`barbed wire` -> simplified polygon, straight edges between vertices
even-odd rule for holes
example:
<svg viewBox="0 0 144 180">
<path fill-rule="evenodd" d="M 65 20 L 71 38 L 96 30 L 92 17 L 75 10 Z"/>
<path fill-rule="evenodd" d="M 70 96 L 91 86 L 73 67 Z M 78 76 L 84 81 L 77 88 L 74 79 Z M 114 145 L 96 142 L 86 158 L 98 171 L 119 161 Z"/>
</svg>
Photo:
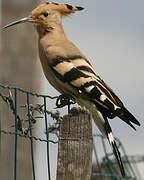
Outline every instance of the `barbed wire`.
<svg viewBox="0 0 144 180">
<path fill-rule="evenodd" d="M 39 141 L 47 142 L 48 141 L 55 144 L 58 142 L 56 141 L 43 139 L 38 137 L 32 136 L 29 133 L 30 129 L 34 128 L 29 126 L 32 125 L 36 123 L 37 119 L 42 118 L 40 119 L 44 119 L 44 114 L 49 115 L 53 120 L 52 124 L 48 123 L 48 126 L 44 133 L 50 133 L 54 134 L 58 137 L 59 134 L 60 124 L 63 118 L 60 115 L 59 111 L 57 110 L 54 112 L 49 111 L 43 106 L 47 106 L 44 104 L 25 104 L 20 106 L 20 108 L 22 108 L 26 110 L 26 114 L 27 118 L 25 119 L 20 117 L 19 112 L 15 113 L 16 112 L 15 101 L 14 97 L 12 95 L 12 90 L 15 89 L 20 91 L 21 92 L 25 93 L 38 97 L 54 99 L 58 99 L 56 105 L 56 107 L 59 100 L 60 100 L 59 96 L 51 97 L 52 96 L 42 95 L 35 93 L 33 93 L 29 91 L 23 90 L 25 89 L 14 87 L 16 86 L 11 86 L 5 85 L 0 83 L 0 87 L 5 88 L 9 90 L 8 94 L 6 96 L 5 94 L 0 92 L 0 96 L 3 101 L 5 102 L 12 112 L 16 118 L 17 120 L 17 128 L 19 132 L 9 131 L 1 129 L 0 128 L 0 133 L 12 135 L 17 135 L 21 137 L 33 139 Z M 28 127 L 23 127 L 23 123 L 31 121 L 30 125 L 29 122 L 27 126 Z M 65 103 L 62 107 L 63 107 L 68 104 Z M 11 127 L 15 127 L 16 125 L 12 125 Z M 35 115 L 37 113 L 40 115 Z M 60 103 L 64 103 L 60 101 Z"/>
<path fill-rule="evenodd" d="M 10 89 L 8 90 L 15 89 L 16 89 L 23 93 L 28 93 L 33 96 L 42 97 L 46 97 L 50 99 L 56 99 L 60 96 L 52 96 L 54 97 L 47 95 L 43 95 L 36 93 L 34 93 L 30 91 L 25 90 L 21 88 L 14 86 L 5 85 L 1 83 L 0 82 L 0 87 Z"/>
<path fill-rule="evenodd" d="M 11 90 L 9 90 L 9 95 L 8 96 L 4 95 L 1 93 L 0 92 L 0 96 L 5 103 L 9 106 L 12 111 L 13 114 L 15 114 L 15 111 L 14 102 L 13 102 Z M 18 129 L 19 131 L 23 131 L 22 126 L 22 121 L 19 116 L 20 115 L 17 115 L 18 123 Z"/>
<path fill-rule="evenodd" d="M 55 144 L 59 142 L 58 141 L 48 140 L 40 138 L 37 137 L 24 134 L 14 132 L 10 131 L 1 130 L 1 133 L 9 135 L 16 135 L 16 134 L 21 137 L 26 138 L 32 139 L 31 138 L 37 141 L 44 142 L 50 142 Z"/>
</svg>

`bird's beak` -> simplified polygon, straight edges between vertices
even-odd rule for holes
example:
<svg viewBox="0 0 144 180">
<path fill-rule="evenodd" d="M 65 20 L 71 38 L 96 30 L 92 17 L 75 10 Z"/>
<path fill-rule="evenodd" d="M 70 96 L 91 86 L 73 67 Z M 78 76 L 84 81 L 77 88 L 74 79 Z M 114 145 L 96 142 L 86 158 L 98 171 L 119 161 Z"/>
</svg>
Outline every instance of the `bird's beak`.
<svg viewBox="0 0 144 180">
<path fill-rule="evenodd" d="M 7 27 L 13 26 L 17 24 L 28 22 L 34 22 L 33 18 L 30 16 L 26 17 L 21 19 L 8 24 L 1 29 L 9 28 Z"/>
</svg>

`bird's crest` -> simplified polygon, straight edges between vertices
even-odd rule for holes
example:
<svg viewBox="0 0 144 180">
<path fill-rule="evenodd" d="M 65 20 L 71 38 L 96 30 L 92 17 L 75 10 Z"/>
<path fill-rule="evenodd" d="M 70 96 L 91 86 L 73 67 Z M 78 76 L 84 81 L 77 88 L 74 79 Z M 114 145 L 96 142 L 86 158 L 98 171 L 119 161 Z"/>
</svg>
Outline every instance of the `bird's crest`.
<svg viewBox="0 0 144 180">
<path fill-rule="evenodd" d="M 76 12 L 74 11 L 79 11 L 85 9 L 82 7 L 76 6 L 72 6 L 68 4 L 60 4 L 52 2 L 47 2 L 45 3 L 44 3 L 40 5 L 35 9 L 32 11 L 32 15 L 33 14 L 36 16 L 41 11 L 49 9 L 57 11 L 61 13 L 61 15 L 66 16 L 70 14 Z"/>
</svg>

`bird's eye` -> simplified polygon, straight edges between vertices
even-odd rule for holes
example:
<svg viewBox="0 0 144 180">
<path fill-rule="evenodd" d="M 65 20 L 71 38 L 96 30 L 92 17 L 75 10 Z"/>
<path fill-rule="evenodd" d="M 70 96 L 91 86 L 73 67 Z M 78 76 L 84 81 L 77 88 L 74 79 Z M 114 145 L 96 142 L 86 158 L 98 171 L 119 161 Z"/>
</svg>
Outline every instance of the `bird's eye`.
<svg viewBox="0 0 144 180">
<path fill-rule="evenodd" d="M 48 12 L 44 12 L 43 15 L 46 17 L 49 15 Z"/>
</svg>

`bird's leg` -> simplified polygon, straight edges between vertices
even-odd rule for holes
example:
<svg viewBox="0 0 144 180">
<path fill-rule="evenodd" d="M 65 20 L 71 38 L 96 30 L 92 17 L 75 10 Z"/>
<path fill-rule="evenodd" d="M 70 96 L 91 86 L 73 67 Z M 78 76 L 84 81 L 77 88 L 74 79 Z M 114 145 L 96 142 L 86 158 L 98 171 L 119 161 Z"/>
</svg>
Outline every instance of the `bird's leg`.
<svg viewBox="0 0 144 180">
<path fill-rule="evenodd" d="M 65 106 L 68 106 L 68 114 L 70 111 L 70 106 L 71 104 L 75 104 L 75 102 L 74 102 L 66 95 L 63 94 L 59 96 L 56 101 L 56 108 L 61 108 Z"/>
</svg>

